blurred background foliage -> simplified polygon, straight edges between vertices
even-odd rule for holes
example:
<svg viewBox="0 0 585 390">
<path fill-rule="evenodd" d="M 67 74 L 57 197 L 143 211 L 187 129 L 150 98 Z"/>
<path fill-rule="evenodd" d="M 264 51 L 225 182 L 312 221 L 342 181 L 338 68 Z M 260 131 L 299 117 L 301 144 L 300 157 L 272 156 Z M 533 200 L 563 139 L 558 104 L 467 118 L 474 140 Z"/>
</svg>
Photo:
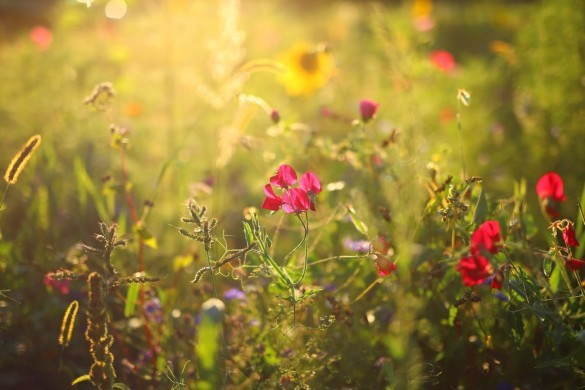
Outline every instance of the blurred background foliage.
<svg viewBox="0 0 585 390">
<path fill-rule="evenodd" d="M 230 248 L 244 247 L 241 225 L 244 208 L 261 205 L 263 185 L 281 163 L 288 162 L 300 172 L 312 169 L 330 189 L 319 196 L 319 212 L 314 222 L 320 228 L 312 256 L 316 259 L 344 253 L 342 240 L 353 228 L 337 218 L 339 206 L 352 201 L 371 230 L 368 240 L 386 234 L 402 258 L 416 257 L 411 243 L 424 240 L 411 221 L 420 220 L 425 194 L 421 188 L 430 162 L 438 168 L 441 181 L 449 175 L 461 179 L 462 158 L 467 176 L 481 176 L 492 206 L 497 198 L 513 196 L 513 183 L 527 179 L 529 209 L 539 212 L 533 188 L 540 175 L 554 169 L 564 177 L 569 209 L 581 194 L 585 169 L 585 143 L 581 140 L 585 115 L 585 12 L 582 0 L 504 1 L 248 1 L 126 0 L 127 11 L 120 20 L 105 16 L 107 1 L 64 1 L 0 0 L 0 166 L 5 167 L 30 135 L 41 134 L 44 141 L 17 184 L 9 188 L 1 214 L 0 288 L 19 303 L 5 298 L 0 308 L 0 387 L 37 386 L 49 382 L 60 388 L 84 372 L 91 363 L 80 331 L 75 346 L 63 354 L 56 343 L 61 316 L 72 297 L 82 297 L 83 282 L 76 282 L 65 297 L 43 283 L 43 275 L 64 266 L 83 271 L 84 261 L 75 244 L 92 241 L 99 220 L 119 223 L 121 235 L 132 235 L 132 220 L 124 195 L 125 186 L 132 193 L 140 214 L 146 201 L 154 204 L 144 223 L 149 234 L 156 238 L 156 247 L 144 250 L 147 274 L 166 277 L 153 291 L 167 309 L 167 328 L 159 330 L 168 352 L 156 363 L 160 374 L 167 360 L 186 363 L 185 346 L 176 345 L 194 325 L 193 310 L 211 291 L 190 285 L 194 270 L 205 264 L 199 249 L 182 239 L 171 225 L 178 225 L 187 199 L 195 196 L 220 222 Z M 405 307 L 387 302 L 391 293 L 403 298 L 412 287 L 404 271 L 401 285 L 381 285 L 375 298 L 342 320 L 347 327 L 318 342 L 301 331 L 295 337 L 311 359 L 330 358 L 340 376 L 312 367 L 301 353 L 286 360 L 265 327 L 235 335 L 233 370 L 263 355 L 258 374 L 268 387 L 279 387 L 287 374 L 291 383 L 310 383 L 318 377 L 333 386 L 391 382 L 387 361 L 378 357 L 390 350 L 398 362 L 409 346 L 376 341 L 384 331 L 350 324 L 377 307 L 378 318 L 395 316 L 410 324 L 420 309 L 432 314 L 410 333 L 436 344 L 448 338 L 432 322 L 446 319 L 444 311 L 421 307 L 426 293 L 420 290 Z M 359 118 L 359 101 L 365 97 L 381 103 L 377 118 L 369 125 L 366 137 L 375 146 L 392 138 L 391 147 L 374 149 L 390 178 L 371 181 L 363 172 L 377 172 L 375 164 L 344 150 L 356 129 L 349 122 Z M 312 80 L 300 94 L 291 95 L 279 68 L 295 55 L 290 49 L 301 43 L 313 48 L 331 63 L 316 68 L 325 82 Z M 311 275 L 313 283 L 341 284 L 340 279 L 351 277 L 354 296 L 372 283 L 374 270 L 327 266 Z M 423 382 L 455 385 L 464 380 L 456 368 L 426 365 L 425 350 L 413 354 L 415 385 Z M 255 301 L 235 310 L 251 316 L 269 316 L 267 323 L 289 314 L 286 305 L 267 310 L 274 303 L 251 290 Z M 117 93 L 102 113 L 84 104 L 96 84 L 109 80 Z M 120 324 L 119 349 L 115 355 L 135 364 L 141 353 L 133 333 Z M 124 155 L 130 182 L 124 183 L 118 149 L 111 147 L 110 123 L 127 129 L 128 147 Z M 117 255 L 117 265 L 128 274 L 138 271 L 136 241 Z M 295 244 L 297 228 L 291 223 L 280 236 L 278 251 L 285 253 Z M 438 50 L 450 52 L 454 63 L 440 63 L 430 58 Z M 460 87 L 472 94 L 469 108 L 456 101 Z M 377 217 L 381 206 L 393 210 L 393 225 Z M 114 317 L 122 318 L 123 294 L 114 297 Z M 330 302 L 314 303 L 323 311 L 337 308 L 335 295 Z M 534 243 L 546 243 L 545 220 Z M 276 216 L 263 219 L 270 229 L 281 223 Z M 269 110 L 277 110 L 282 121 L 273 124 Z M 447 350 L 453 363 L 461 349 Z M 344 346 L 348 331 L 356 341 Z M 387 330 L 399 338 L 403 328 Z M 242 369 L 243 377 L 259 379 Z M 61 372 L 56 362 L 64 355 Z M 121 378 L 132 383 L 132 373 Z M 322 356 L 329 347 L 337 352 Z M 174 307 L 180 314 L 169 316 Z"/>
</svg>

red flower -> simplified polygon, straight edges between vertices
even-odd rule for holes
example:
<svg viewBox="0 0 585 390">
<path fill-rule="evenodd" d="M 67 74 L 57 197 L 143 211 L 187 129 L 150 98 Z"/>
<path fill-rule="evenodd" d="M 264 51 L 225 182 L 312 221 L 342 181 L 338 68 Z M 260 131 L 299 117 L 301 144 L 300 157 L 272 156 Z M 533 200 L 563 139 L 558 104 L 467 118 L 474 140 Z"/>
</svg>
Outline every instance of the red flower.
<svg viewBox="0 0 585 390">
<path fill-rule="evenodd" d="M 384 256 L 377 256 L 376 260 L 376 264 L 378 272 L 378 275 L 381 277 L 389 276 L 393 271 L 397 269 L 396 265 L 386 257 Z"/>
<path fill-rule="evenodd" d="M 362 99 L 360 102 L 360 112 L 363 122 L 367 122 L 371 120 L 375 115 L 379 106 L 379 103 L 366 99 Z"/>
<path fill-rule="evenodd" d="M 311 205 L 310 199 L 306 192 L 299 188 L 289 188 L 284 194 L 282 200 L 283 200 L 282 209 L 287 213 L 299 213 L 308 210 Z"/>
<path fill-rule="evenodd" d="M 536 186 L 536 191 L 538 195 L 541 199 L 551 198 L 556 201 L 563 202 L 567 199 L 564 193 L 564 187 L 563 182 L 560 176 L 555 172 L 548 172 L 539 179 Z"/>
<path fill-rule="evenodd" d="M 455 60 L 453 56 L 450 52 L 443 50 L 436 50 L 431 53 L 429 57 L 432 63 L 440 70 L 444 72 L 449 72 L 453 70 L 456 65 Z"/>
<path fill-rule="evenodd" d="M 492 272 L 492 267 L 488 260 L 484 257 L 479 255 L 472 255 L 474 256 L 463 257 L 456 266 L 456 270 L 461 273 L 462 279 L 465 286 L 472 286 L 482 284 Z"/>
<path fill-rule="evenodd" d="M 278 169 L 277 174 L 270 178 L 270 183 L 276 186 L 286 189 L 290 186 L 296 183 L 297 179 L 297 175 L 294 169 L 290 166 L 286 164 L 282 164 Z"/>
<path fill-rule="evenodd" d="M 577 270 L 582 268 L 585 267 L 585 261 L 578 259 L 567 259 L 565 262 L 566 265 L 569 270 L 573 271 L 577 271 Z"/>
<path fill-rule="evenodd" d="M 485 251 L 493 254 L 497 253 L 501 244 L 500 229 L 499 222 L 491 220 L 485 222 L 474 231 L 471 237 L 471 244 L 470 251 L 472 255 L 478 255 Z"/>
<path fill-rule="evenodd" d="M 282 206 L 283 202 L 282 198 L 274 193 L 274 191 L 271 185 L 267 184 L 264 189 L 264 192 L 266 196 L 262 205 L 262 208 L 274 211 L 278 211 L 281 206 Z"/>
<path fill-rule="evenodd" d="M 555 219 L 560 216 L 557 203 L 566 201 L 566 197 L 564 193 L 564 188 L 562 178 L 555 172 L 549 172 L 542 176 L 538 181 L 536 187 L 536 191 L 541 201 L 541 206 L 549 217 Z"/>
<path fill-rule="evenodd" d="M 567 224 L 567 225 L 562 231 L 563 238 L 566 244 L 566 245 L 575 247 L 580 245 L 576 237 L 575 231 L 574 228 L 574 224 L 571 222 Z"/>
</svg>

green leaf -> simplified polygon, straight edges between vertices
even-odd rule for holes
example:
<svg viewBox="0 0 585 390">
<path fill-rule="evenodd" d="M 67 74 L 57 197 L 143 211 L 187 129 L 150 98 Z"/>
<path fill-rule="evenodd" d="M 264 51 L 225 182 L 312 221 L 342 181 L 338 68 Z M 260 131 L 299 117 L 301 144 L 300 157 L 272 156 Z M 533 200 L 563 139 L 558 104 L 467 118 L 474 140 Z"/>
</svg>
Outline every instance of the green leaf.
<svg viewBox="0 0 585 390">
<path fill-rule="evenodd" d="M 455 306 L 450 306 L 449 309 L 449 315 L 448 322 L 450 326 L 454 326 L 454 323 L 458 312 L 458 308 Z"/>
<path fill-rule="evenodd" d="M 472 224 L 478 225 L 484 221 L 488 211 L 488 206 L 486 197 L 483 188 L 480 192 L 479 197 L 476 204 L 474 213 L 472 219 Z"/>
<path fill-rule="evenodd" d="M 356 229 L 357 230 L 365 236 L 367 236 L 368 228 L 366 224 L 361 220 L 357 216 L 356 212 L 351 205 L 347 205 L 346 208 L 349 214 L 350 219 L 352 223 Z"/>
<path fill-rule="evenodd" d="M 128 318 L 134 314 L 136 304 L 139 292 L 140 285 L 136 283 L 133 283 L 129 285 L 127 293 L 125 305 L 124 312 L 125 317 Z"/>
<path fill-rule="evenodd" d="M 90 381 L 90 376 L 88 373 L 77 378 L 72 382 L 72 386 L 85 381 Z"/>
</svg>

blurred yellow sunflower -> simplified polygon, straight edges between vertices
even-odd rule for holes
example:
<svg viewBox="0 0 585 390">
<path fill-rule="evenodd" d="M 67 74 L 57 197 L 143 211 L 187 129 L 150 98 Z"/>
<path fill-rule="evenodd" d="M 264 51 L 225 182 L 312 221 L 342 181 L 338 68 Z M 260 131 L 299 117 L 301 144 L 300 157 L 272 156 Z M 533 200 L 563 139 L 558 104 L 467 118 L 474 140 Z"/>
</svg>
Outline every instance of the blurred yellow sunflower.
<svg viewBox="0 0 585 390">
<path fill-rule="evenodd" d="M 328 48 L 324 45 L 313 46 L 303 42 L 295 43 L 292 48 L 281 56 L 280 60 L 286 69 L 279 77 L 279 81 L 284 85 L 288 94 L 293 95 L 298 95 L 309 94 L 325 85 L 328 80 L 336 74 L 336 68 Z"/>
</svg>

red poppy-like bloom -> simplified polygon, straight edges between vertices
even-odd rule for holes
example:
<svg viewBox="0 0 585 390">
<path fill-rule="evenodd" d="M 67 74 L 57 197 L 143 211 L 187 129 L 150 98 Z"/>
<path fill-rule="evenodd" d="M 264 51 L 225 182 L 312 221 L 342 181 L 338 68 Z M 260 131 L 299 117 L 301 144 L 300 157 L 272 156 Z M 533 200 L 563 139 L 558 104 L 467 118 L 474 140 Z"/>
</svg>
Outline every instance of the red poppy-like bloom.
<svg viewBox="0 0 585 390">
<path fill-rule="evenodd" d="M 456 270 L 461 273 L 462 279 L 465 286 L 475 286 L 484 283 L 492 272 L 492 267 L 488 260 L 484 257 L 479 255 L 472 255 L 474 256 L 463 257 L 456 266 Z"/>
<path fill-rule="evenodd" d="M 377 256 L 376 261 L 376 265 L 379 277 L 383 277 L 388 276 L 397 268 L 396 265 L 385 256 Z"/>
<path fill-rule="evenodd" d="M 282 164 L 279 168 L 276 175 L 270 177 L 270 184 L 265 185 L 264 192 L 266 196 L 262 204 L 262 208 L 274 211 L 278 211 L 281 207 L 287 213 L 299 213 L 309 210 L 316 211 L 314 200 L 315 201 L 316 195 L 322 191 L 322 186 L 317 176 L 312 172 L 307 172 L 302 175 L 300 181 L 300 187 L 290 187 L 297 182 L 297 175 L 294 169 L 290 165 Z M 285 189 L 282 197 L 275 194 L 272 185 Z"/>
<path fill-rule="evenodd" d="M 497 254 L 501 245 L 500 228 L 498 221 L 489 220 L 480 225 L 473 233 L 471 237 L 471 242 L 470 251 L 472 255 L 478 255 L 485 251 L 493 254 Z"/>
<path fill-rule="evenodd" d="M 578 259 L 567 259 L 565 262 L 566 265 L 568 269 L 572 271 L 576 271 L 584 267 L 585 267 L 585 261 Z"/>
<path fill-rule="evenodd" d="M 278 211 L 281 206 L 282 206 L 283 202 L 282 198 L 274 193 L 274 191 L 271 185 L 267 184 L 264 189 L 264 194 L 265 192 L 266 197 L 261 207 L 270 210 L 274 211 Z"/>
<path fill-rule="evenodd" d="M 456 64 L 455 60 L 452 54 L 445 50 L 438 50 L 431 52 L 429 57 L 434 66 L 440 70 L 444 72 L 450 72 L 455 68 Z"/>
<path fill-rule="evenodd" d="M 378 109 L 379 105 L 379 103 L 366 99 L 362 99 L 360 102 L 360 112 L 363 122 L 367 122 L 371 120 L 375 115 Z"/>
<path fill-rule="evenodd" d="M 296 183 L 297 179 L 297 175 L 294 169 L 290 166 L 286 164 L 282 164 L 279 168 L 276 175 L 270 178 L 270 183 L 274 185 L 285 189 L 292 185 Z"/>
<path fill-rule="evenodd" d="M 571 221 L 562 231 L 563 238 L 566 244 L 566 245 L 575 247 L 580 245 L 576 237 L 576 234 L 574 229 L 574 225 Z"/>
<path fill-rule="evenodd" d="M 564 193 L 564 185 L 561 177 L 555 172 L 548 172 L 539 179 L 536 186 L 536 191 L 540 199 L 544 199 L 551 198 L 556 201 L 563 202 L 567 199 Z"/>
</svg>

